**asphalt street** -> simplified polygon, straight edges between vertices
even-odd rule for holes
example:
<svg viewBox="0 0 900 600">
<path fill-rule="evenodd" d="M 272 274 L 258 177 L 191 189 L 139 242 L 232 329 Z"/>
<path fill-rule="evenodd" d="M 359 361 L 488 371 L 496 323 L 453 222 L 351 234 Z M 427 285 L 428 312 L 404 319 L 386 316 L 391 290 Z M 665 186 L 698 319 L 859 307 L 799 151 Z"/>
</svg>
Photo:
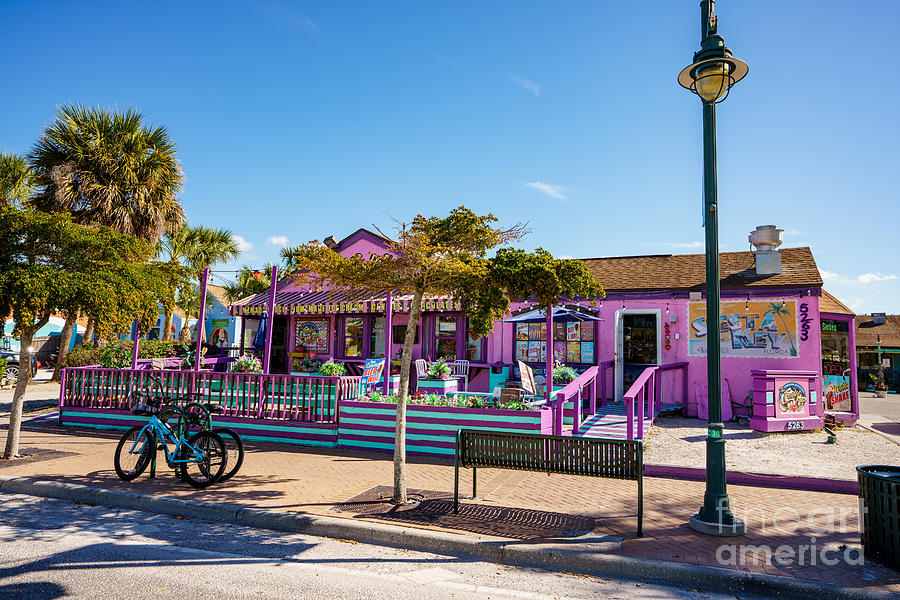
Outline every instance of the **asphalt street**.
<svg viewBox="0 0 900 600">
<path fill-rule="evenodd" d="M 20 495 L 0 494 L 0 599 L 43 600 L 74 598 L 113 600 L 124 598 L 308 599 L 410 598 L 433 599 L 525 599 L 604 598 L 668 599 L 672 598 L 723 599 L 731 596 L 570 574 L 518 568 L 431 554 L 380 547 L 339 540 L 261 530 Z"/>
</svg>

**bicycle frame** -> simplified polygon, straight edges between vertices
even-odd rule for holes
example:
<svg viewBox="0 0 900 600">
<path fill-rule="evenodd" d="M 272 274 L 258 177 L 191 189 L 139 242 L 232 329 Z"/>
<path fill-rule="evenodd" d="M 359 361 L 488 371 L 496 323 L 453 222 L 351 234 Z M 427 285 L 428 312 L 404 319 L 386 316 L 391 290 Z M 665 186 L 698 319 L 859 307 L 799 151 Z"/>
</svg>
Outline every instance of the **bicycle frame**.
<svg viewBox="0 0 900 600">
<path fill-rule="evenodd" d="M 167 464 L 171 466 L 202 461 L 206 456 L 205 452 L 189 444 L 184 434 L 180 434 L 176 437 L 175 433 L 163 422 L 156 415 L 152 415 L 148 423 L 143 427 L 129 452 L 134 454 L 138 445 L 144 438 L 144 432 L 149 429 L 154 442 L 151 476 L 155 471 L 155 457 L 159 442 L 163 444 Z M 181 448 L 186 448 L 188 452 L 183 459 L 177 458 Z M 175 445 L 173 452 L 169 451 L 169 440 Z"/>
</svg>

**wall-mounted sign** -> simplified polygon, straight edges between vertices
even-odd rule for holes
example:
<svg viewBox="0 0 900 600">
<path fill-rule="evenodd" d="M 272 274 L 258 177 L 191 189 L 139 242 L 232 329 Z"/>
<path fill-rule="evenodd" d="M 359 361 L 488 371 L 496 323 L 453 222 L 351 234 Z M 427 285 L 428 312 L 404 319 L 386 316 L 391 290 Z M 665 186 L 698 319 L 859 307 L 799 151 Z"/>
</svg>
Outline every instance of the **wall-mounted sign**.
<svg viewBox="0 0 900 600">
<path fill-rule="evenodd" d="M 327 320 L 297 320 L 294 342 L 295 352 L 306 353 L 311 356 L 317 356 L 321 354 L 327 354 L 329 351 L 329 321 Z"/>
<path fill-rule="evenodd" d="M 722 357 L 742 357 L 793 358 L 799 355 L 797 332 L 797 301 L 723 302 L 719 330 L 719 341 Z M 708 337 L 705 303 L 688 303 L 688 335 L 690 356 L 705 356 L 707 352 Z"/>
<path fill-rule="evenodd" d="M 809 398 L 805 383 L 801 383 L 790 379 L 782 378 L 775 378 L 775 405 L 777 417 L 788 416 L 807 416 L 809 413 Z"/>
<path fill-rule="evenodd" d="M 823 375 L 823 395 L 825 403 L 825 410 L 829 411 L 848 412 L 852 410 L 851 402 L 850 381 L 850 377 L 839 375 Z"/>
</svg>

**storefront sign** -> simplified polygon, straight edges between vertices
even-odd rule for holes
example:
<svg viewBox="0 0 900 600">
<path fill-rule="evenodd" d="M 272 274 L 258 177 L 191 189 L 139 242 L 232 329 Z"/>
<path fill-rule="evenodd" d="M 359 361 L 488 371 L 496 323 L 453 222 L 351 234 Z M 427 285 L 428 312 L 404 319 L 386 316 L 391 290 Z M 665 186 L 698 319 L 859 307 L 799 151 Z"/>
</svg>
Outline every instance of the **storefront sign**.
<svg viewBox="0 0 900 600">
<path fill-rule="evenodd" d="M 807 416 L 809 412 L 808 404 L 809 400 L 805 384 L 790 379 L 780 378 L 775 378 L 776 416 L 780 417 L 787 416 Z"/>
<path fill-rule="evenodd" d="M 825 401 L 825 410 L 829 411 L 850 412 L 852 409 L 851 403 L 850 382 L 850 377 L 839 375 L 823 375 L 824 389 L 823 394 Z"/>
<path fill-rule="evenodd" d="M 719 340 L 722 357 L 767 358 L 793 358 L 798 356 L 797 323 L 797 303 L 793 301 L 752 301 L 748 302 L 727 302 L 722 304 L 722 313 L 720 317 Z M 691 302 L 688 308 L 688 352 L 690 356 L 706 356 L 708 340 L 705 302 Z"/>
<path fill-rule="evenodd" d="M 364 369 L 361 382 L 364 385 L 373 385 L 379 382 L 381 378 L 385 363 L 385 359 L 367 359 L 364 365 Z"/>
<path fill-rule="evenodd" d="M 529 394 L 534 395 L 537 393 L 533 370 L 519 359 L 518 365 L 523 389 Z"/>
</svg>

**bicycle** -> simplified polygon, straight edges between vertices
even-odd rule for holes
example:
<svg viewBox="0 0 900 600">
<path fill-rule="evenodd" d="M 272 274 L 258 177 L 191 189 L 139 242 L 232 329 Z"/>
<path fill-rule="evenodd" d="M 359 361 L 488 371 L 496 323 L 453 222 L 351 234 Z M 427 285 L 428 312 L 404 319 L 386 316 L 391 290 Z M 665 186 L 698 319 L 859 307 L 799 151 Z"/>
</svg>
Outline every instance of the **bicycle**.
<svg viewBox="0 0 900 600">
<path fill-rule="evenodd" d="M 187 420 L 186 428 L 189 432 L 191 426 L 197 426 L 202 430 L 211 431 L 220 435 L 225 443 L 228 456 L 228 470 L 220 477 L 219 481 L 227 481 L 239 471 L 244 459 L 244 451 L 242 441 L 236 432 L 231 429 L 223 427 L 213 427 L 212 420 L 212 413 L 220 413 L 224 410 L 220 405 L 195 401 L 190 401 L 183 405 L 183 411 Z M 185 396 L 184 400 L 191 400 Z"/>
<path fill-rule="evenodd" d="M 125 481 L 131 481 L 140 476 L 153 459 L 158 449 L 162 449 L 169 467 L 175 469 L 193 488 L 204 488 L 218 481 L 227 467 L 227 453 L 225 443 L 221 436 L 208 430 L 202 430 L 187 438 L 188 428 L 181 424 L 189 422 L 183 410 L 174 405 L 162 405 L 162 399 L 151 395 L 145 391 L 134 391 L 130 397 L 130 406 L 132 414 L 151 417 L 147 424 L 133 427 L 124 433 L 117 446 L 114 457 L 114 465 L 117 475 Z M 178 416 L 177 434 L 169 427 L 167 421 L 173 414 Z M 170 453 L 169 442 L 174 443 L 174 448 Z"/>
</svg>

